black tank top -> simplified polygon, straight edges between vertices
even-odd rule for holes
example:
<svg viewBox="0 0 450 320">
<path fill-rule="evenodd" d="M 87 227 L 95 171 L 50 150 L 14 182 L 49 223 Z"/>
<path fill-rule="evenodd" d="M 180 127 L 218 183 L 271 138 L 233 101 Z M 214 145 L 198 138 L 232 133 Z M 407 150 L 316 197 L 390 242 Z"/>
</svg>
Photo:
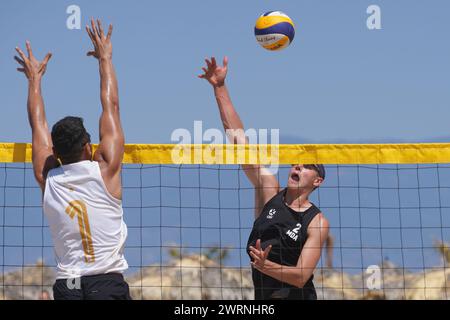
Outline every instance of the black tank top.
<svg viewBox="0 0 450 320">
<path fill-rule="evenodd" d="M 307 230 L 310 223 L 313 219 L 321 211 L 314 204 L 304 212 L 297 212 L 285 204 L 284 197 L 287 189 L 284 189 L 267 202 L 258 218 L 255 221 L 247 245 L 247 253 L 249 246 L 255 246 L 257 239 L 261 239 L 261 244 L 262 250 L 272 244 L 272 248 L 269 254 L 268 259 L 278 264 L 289 266 L 296 266 L 302 250 L 307 238 Z M 277 280 L 262 273 L 252 267 L 252 275 L 255 291 L 255 299 L 259 300 L 274 299 L 297 299 L 314 300 L 318 298 L 312 281 L 313 276 L 307 281 L 303 288 L 299 288 Z"/>
</svg>

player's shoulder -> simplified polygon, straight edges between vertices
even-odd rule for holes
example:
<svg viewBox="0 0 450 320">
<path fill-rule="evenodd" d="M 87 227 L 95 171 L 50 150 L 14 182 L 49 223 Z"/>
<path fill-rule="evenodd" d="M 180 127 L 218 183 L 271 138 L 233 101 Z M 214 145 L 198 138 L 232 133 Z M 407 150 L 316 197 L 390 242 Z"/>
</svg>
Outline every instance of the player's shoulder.
<svg viewBox="0 0 450 320">
<path fill-rule="evenodd" d="M 309 225 L 312 228 L 307 228 L 312 232 L 319 232 L 323 233 L 324 232 L 328 232 L 329 228 L 329 221 L 321 211 L 314 216 Z"/>
</svg>

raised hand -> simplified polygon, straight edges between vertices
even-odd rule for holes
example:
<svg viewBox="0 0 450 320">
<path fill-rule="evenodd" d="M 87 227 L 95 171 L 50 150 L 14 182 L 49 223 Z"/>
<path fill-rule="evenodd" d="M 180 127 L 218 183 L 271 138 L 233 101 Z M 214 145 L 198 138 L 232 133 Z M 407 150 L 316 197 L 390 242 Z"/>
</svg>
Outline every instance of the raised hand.
<svg viewBox="0 0 450 320">
<path fill-rule="evenodd" d="M 206 79 L 209 83 L 215 87 L 219 87 L 224 85 L 225 79 L 227 74 L 228 58 L 224 56 L 223 65 L 222 67 L 221 67 L 217 65 L 215 57 L 212 57 L 211 60 L 207 59 L 205 59 L 206 65 L 207 63 L 207 68 L 203 68 L 201 69 L 205 72 L 197 77 L 204 79 Z"/>
<path fill-rule="evenodd" d="M 264 268 L 266 264 L 267 260 L 267 258 L 272 248 L 271 244 L 264 250 L 262 250 L 261 245 L 261 241 L 259 238 L 256 243 L 256 248 L 252 246 L 249 247 L 250 251 L 250 254 L 253 259 L 251 263 L 252 266 L 256 269 L 262 271 Z"/>
<path fill-rule="evenodd" d="M 99 60 L 104 59 L 108 59 L 112 58 L 112 45 L 111 41 L 112 29 L 113 29 L 112 25 L 109 25 L 109 29 L 107 35 L 105 36 L 100 20 L 97 20 L 97 25 L 95 24 L 94 19 L 91 19 L 91 25 L 92 29 L 86 26 L 86 30 L 94 46 L 94 50 L 87 53 L 88 56 L 93 56 Z"/>
<path fill-rule="evenodd" d="M 22 66 L 16 69 L 20 72 L 23 72 L 26 76 L 28 80 L 40 80 L 45 73 L 47 66 L 48 62 L 53 54 L 49 53 L 48 52 L 43 61 L 38 61 L 34 56 L 32 52 L 30 41 L 26 41 L 26 46 L 28 54 L 28 57 L 24 54 L 22 50 L 18 47 L 15 48 L 18 53 L 20 57 L 14 55 L 14 59 Z"/>
</svg>

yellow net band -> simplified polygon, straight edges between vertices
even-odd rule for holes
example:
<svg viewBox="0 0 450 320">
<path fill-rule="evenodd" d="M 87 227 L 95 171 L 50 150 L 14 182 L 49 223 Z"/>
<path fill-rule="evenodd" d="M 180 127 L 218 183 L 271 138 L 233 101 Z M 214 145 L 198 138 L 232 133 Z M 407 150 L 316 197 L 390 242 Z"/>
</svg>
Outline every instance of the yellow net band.
<svg viewBox="0 0 450 320">
<path fill-rule="evenodd" d="M 409 164 L 432 163 L 450 163 L 450 143 L 423 143 L 419 144 L 325 144 L 281 145 L 277 147 L 269 145 L 248 145 L 244 146 L 226 145 L 186 145 L 164 144 L 132 144 L 126 145 L 123 163 L 128 164 L 246 164 L 283 164 L 306 163 L 339 164 Z M 0 143 L 0 163 L 16 163 L 31 162 L 31 143 Z"/>
</svg>

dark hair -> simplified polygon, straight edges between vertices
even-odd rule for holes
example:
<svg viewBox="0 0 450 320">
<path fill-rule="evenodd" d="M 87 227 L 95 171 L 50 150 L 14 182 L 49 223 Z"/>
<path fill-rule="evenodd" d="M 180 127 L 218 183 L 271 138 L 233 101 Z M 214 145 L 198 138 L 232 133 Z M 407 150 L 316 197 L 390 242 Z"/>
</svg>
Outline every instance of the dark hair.
<svg viewBox="0 0 450 320">
<path fill-rule="evenodd" d="M 321 164 L 305 164 L 304 167 L 308 169 L 313 170 L 317 172 L 318 176 L 324 180 L 325 178 L 325 169 L 323 165 Z M 313 191 L 317 189 L 319 187 L 315 187 L 314 186 Z"/>
<path fill-rule="evenodd" d="M 60 120 L 53 125 L 51 134 L 53 145 L 57 154 L 63 162 L 68 163 L 79 161 L 83 148 L 85 144 L 90 142 L 90 136 L 83 124 L 83 118 L 69 116 Z"/>
<path fill-rule="evenodd" d="M 313 170 L 317 172 L 319 177 L 321 177 L 324 181 L 325 179 L 325 167 L 321 164 L 305 164 L 304 166 L 305 168 Z"/>
</svg>

